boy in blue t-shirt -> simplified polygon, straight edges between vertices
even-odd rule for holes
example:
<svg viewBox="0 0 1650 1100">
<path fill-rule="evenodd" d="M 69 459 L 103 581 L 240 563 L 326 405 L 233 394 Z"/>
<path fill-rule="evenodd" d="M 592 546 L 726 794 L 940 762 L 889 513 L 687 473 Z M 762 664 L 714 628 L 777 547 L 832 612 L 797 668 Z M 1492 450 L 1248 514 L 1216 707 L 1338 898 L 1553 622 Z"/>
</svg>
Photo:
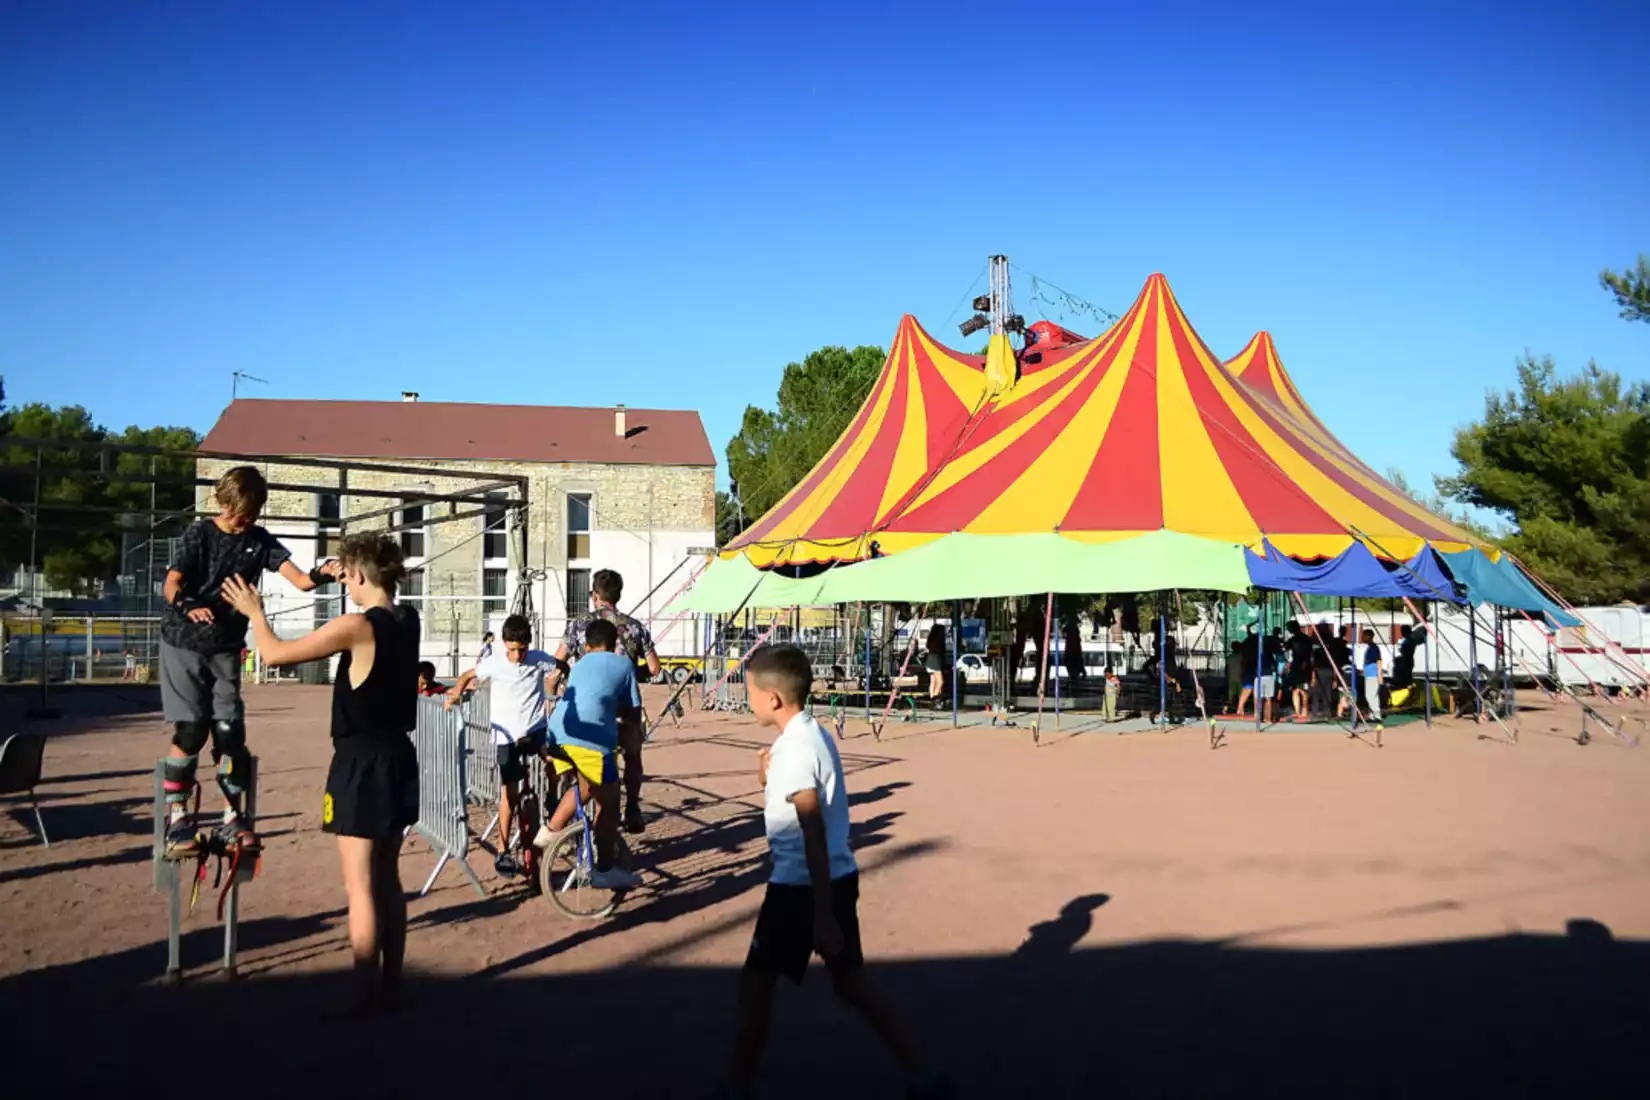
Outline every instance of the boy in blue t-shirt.
<svg viewBox="0 0 1650 1100">
<path fill-rule="evenodd" d="M 549 733 L 554 745 L 550 750 L 558 776 L 573 770 L 576 774 L 582 799 L 595 802 L 596 866 L 590 882 L 598 888 L 619 890 L 636 888 L 643 881 L 634 873 L 614 866 L 614 851 L 619 820 L 617 758 L 620 720 L 636 717 L 642 705 L 634 664 L 615 652 L 618 640 L 617 627 L 607 619 L 594 619 L 586 627 L 586 652 L 573 667 L 562 696 L 549 721 Z M 548 823 L 552 834 L 566 827 L 577 810 L 573 793 L 570 789 Z"/>
</svg>

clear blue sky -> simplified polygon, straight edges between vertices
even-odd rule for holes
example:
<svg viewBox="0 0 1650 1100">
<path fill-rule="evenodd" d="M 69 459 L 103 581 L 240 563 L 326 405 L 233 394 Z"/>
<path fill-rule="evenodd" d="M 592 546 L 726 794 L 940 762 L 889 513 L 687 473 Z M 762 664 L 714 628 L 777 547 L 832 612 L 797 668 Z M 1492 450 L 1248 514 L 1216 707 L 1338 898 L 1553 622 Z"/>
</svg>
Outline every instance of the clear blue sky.
<svg viewBox="0 0 1650 1100">
<path fill-rule="evenodd" d="M 0 367 L 11 402 L 84 403 L 104 423 L 212 425 L 237 368 L 270 380 L 255 396 L 393 399 L 406 388 L 432 399 L 698 408 L 719 455 L 746 402 L 770 403 L 782 366 L 824 343 L 886 343 L 905 310 L 956 344 L 948 317 L 991 252 L 1120 312 L 1153 270 L 1165 271 L 1192 320 L 1219 355 L 1234 354 L 1256 328 L 1270 328 L 1301 389 L 1331 427 L 1378 469 L 1395 464 L 1418 483 L 1448 468 L 1451 428 L 1480 414 L 1485 387 L 1507 385 L 1524 349 L 1650 377 L 1650 327 L 1617 321 L 1596 275 L 1650 250 L 1650 134 L 1641 85 L 1650 54 L 1650 3 L 1170 5 L 761 4 L 731 15 L 718 4 L 12 3 L 0 7 Z"/>
</svg>

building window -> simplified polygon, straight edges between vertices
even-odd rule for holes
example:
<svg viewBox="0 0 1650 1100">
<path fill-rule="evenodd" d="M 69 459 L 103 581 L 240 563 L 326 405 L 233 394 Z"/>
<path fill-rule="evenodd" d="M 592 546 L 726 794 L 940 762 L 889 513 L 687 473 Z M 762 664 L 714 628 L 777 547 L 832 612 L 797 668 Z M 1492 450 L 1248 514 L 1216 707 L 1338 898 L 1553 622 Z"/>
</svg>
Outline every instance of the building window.
<svg viewBox="0 0 1650 1100">
<path fill-rule="evenodd" d="M 398 533 L 404 559 L 422 559 L 425 555 L 426 533 L 424 525 L 425 507 L 424 503 L 412 503 L 404 502 L 401 511 L 397 514 L 395 526 L 405 528 Z"/>
<path fill-rule="evenodd" d="M 397 600 L 418 607 L 422 605 L 425 575 L 421 568 L 406 574 L 400 583 L 397 595 Z"/>
<path fill-rule="evenodd" d="M 483 557 L 487 559 L 507 559 L 507 508 L 500 502 L 498 505 L 489 504 L 484 514 Z M 489 500 L 503 500 L 502 494 L 488 494 Z"/>
<path fill-rule="evenodd" d="M 567 574 L 567 614 L 568 618 L 588 612 L 590 608 L 591 570 L 587 569 L 568 569 Z"/>
<path fill-rule="evenodd" d="M 486 615 L 503 612 L 506 606 L 508 569 L 503 568 L 488 568 L 483 570 L 483 610 Z"/>
<path fill-rule="evenodd" d="M 590 556 L 590 537 L 591 495 L 587 493 L 570 494 L 567 497 L 567 536 L 566 557 L 570 560 L 588 560 Z"/>
<path fill-rule="evenodd" d="M 336 556 L 341 538 L 341 497 L 337 492 L 324 492 L 316 495 L 317 534 L 316 555 L 317 563 Z"/>
</svg>

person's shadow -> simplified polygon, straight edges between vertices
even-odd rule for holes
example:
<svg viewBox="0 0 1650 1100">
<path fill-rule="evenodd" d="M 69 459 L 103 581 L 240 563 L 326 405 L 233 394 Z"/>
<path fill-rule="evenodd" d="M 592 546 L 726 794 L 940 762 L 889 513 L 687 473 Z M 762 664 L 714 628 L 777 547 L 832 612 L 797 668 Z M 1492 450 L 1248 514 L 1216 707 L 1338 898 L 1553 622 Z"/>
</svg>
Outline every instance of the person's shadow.
<svg viewBox="0 0 1650 1100">
<path fill-rule="evenodd" d="M 1056 958 L 1069 954 L 1092 927 L 1092 912 L 1110 900 L 1110 895 L 1102 893 L 1077 897 L 1066 904 L 1055 919 L 1033 925 L 1028 931 L 1027 937 L 1013 954 L 1016 959 L 1037 960 Z"/>
</svg>

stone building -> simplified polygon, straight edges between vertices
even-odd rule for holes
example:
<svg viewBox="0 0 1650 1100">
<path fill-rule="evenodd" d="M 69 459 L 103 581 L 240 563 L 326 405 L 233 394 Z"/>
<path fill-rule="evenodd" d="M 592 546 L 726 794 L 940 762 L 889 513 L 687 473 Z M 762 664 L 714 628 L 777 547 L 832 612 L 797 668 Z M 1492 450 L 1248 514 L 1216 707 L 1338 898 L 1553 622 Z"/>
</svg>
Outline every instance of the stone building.
<svg viewBox="0 0 1650 1100">
<path fill-rule="evenodd" d="M 303 569 L 331 555 L 341 533 L 393 525 L 413 572 L 402 593 L 424 616 L 424 652 L 445 676 L 473 661 L 483 630 L 496 629 L 527 585 L 541 639 L 559 640 L 568 616 L 588 609 L 590 577 L 599 568 L 615 568 L 626 577 L 624 608 L 652 620 L 694 568 L 683 561 L 714 547 L 714 456 L 697 412 L 421 402 L 411 393 L 398 402 L 237 399 L 225 410 L 202 444 L 202 451 L 252 456 L 273 487 L 263 524 L 286 543 Z M 315 600 L 274 581 L 264 586 L 277 629 L 299 633 L 338 611 L 339 600 Z M 693 652 L 698 640 L 690 623 L 672 628 L 660 647 L 664 653 Z M 247 459 L 212 457 L 198 461 L 199 477 L 212 478 Z M 403 467 L 396 471 L 340 468 L 337 460 Z M 202 510 L 213 510 L 210 487 L 201 487 Z M 298 466 L 282 458 L 326 461 Z M 398 495 L 361 496 L 360 489 Z M 429 499 L 465 495 L 465 502 Z"/>
</svg>

